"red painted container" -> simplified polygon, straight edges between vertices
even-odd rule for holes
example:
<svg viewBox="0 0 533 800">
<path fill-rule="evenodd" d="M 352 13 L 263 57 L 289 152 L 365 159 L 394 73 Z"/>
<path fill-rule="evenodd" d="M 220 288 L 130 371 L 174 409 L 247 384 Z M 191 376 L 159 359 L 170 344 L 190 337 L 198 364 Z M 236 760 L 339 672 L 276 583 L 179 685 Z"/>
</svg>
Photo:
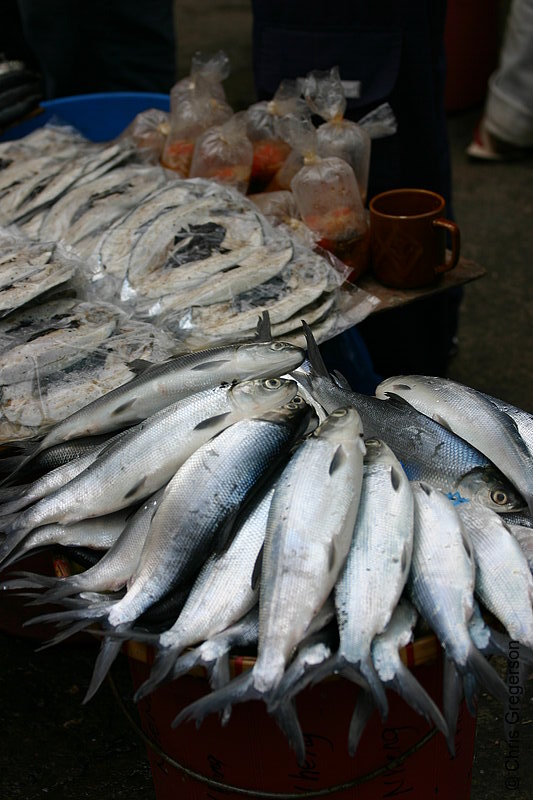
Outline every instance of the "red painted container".
<svg viewBox="0 0 533 800">
<path fill-rule="evenodd" d="M 297 708 L 307 747 L 306 765 L 299 767 L 283 735 L 260 701 L 235 706 L 227 726 L 222 728 L 217 715 L 207 718 L 198 730 L 192 721 L 172 730 L 171 722 L 183 707 L 210 690 L 202 675 L 189 675 L 160 688 L 139 703 L 138 708 L 145 735 L 156 747 L 147 747 L 157 800 L 223 800 L 236 800 L 243 797 L 295 798 L 325 796 L 341 800 L 377 800 L 381 798 L 407 797 L 413 800 L 428 800 L 435 797 L 469 800 L 476 723 L 462 705 L 456 736 L 456 758 L 450 758 L 443 735 L 435 731 L 394 693 L 388 693 L 391 713 L 384 725 L 376 712 L 370 720 L 354 758 L 349 757 L 347 748 L 348 730 L 358 691 L 355 685 L 343 679 L 334 678 L 304 691 L 297 699 Z M 404 650 L 405 661 L 431 696 L 440 704 L 442 684 L 442 661 L 435 637 L 425 637 Z M 134 685 L 138 687 L 148 675 L 151 651 L 130 642 L 128 652 Z M 251 659 L 235 659 L 233 665 L 235 674 L 254 663 Z"/>
<path fill-rule="evenodd" d="M 498 49 L 500 37 L 500 3 L 496 0 L 448 0 L 444 39 L 447 65 L 447 73 L 445 91 L 445 107 L 448 112 L 457 112 L 482 103 L 486 95 L 488 79 L 498 62 Z"/>
</svg>

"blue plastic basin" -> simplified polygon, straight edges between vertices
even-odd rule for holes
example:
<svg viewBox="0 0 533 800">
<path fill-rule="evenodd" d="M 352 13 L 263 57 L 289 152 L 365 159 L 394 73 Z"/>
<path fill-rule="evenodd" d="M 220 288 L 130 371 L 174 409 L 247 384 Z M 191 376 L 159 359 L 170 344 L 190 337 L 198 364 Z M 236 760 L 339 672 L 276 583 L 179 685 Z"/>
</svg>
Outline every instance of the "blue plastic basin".
<svg viewBox="0 0 533 800">
<path fill-rule="evenodd" d="M 156 93 L 134 92 L 108 92 L 66 97 L 40 103 L 41 112 L 19 124 L 11 127 L 0 136 L 1 141 L 21 138 L 36 129 L 44 125 L 53 118 L 73 126 L 89 139 L 96 142 L 112 139 L 122 132 L 138 113 L 149 108 L 157 108 L 165 111 L 169 111 L 169 95 Z"/>
</svg>

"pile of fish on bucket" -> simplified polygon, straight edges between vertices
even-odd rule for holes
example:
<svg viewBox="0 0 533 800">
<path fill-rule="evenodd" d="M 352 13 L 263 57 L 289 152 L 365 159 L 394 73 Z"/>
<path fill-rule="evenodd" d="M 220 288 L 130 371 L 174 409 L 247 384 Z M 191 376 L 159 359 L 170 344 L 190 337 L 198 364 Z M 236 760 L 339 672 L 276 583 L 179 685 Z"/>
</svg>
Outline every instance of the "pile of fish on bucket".
<svg viewBox="0 0 533 800">
<path fill-rule="evenodd" d="M 33 593 L 32 603 L 62 603 L 66 609 L 37 617 L 60 626 L 54 643 L 97 623 L 102 641 L 87 699 L 97 690 L 125 639 L 137 639 L 153 645 L 157 654 L 149 677 L 136 694 L 137 699 L 199 664 L 207 668 L 213 691 L 181 711 L 174 724 L 218 711 L 226 722 L 235 703 L 262 698 L 302 762 L 306 752 L 294 699 L 304 687 L 336 672 L 362 687 L 347 737 L 352 754 L 373 709 L 387 718 L 387 688 L 396 691 L 445 735 L 452 752 L 457 715 L 463 694 L 471 711 L 482 687 L 506 703 L 507 687 L 485 656 L 507 651 L 509 638 L 519 643 L 523 665 L 531 663 L 533 646 L 531 508 L 533 504 L 532 415 L 449 380 L 411 376 L 385 380 L 374 398 L 351 391 L 341 376 L 328 375 L 309 327 L 305 326 L 308 350 L 271 338 L 267 319 L 262 319 L 256 341 L 199 351 L 157 364 L 55 426 L 12 472 L 2 511 L 1 563 L 4 569 L 29 552 L 50 544 L 77 546 L 77 562 L 86 564 L 90 547 L 98 551 L 87 570 L 61 579 L 19 572 L 5 578 L 3 589 Z M 418 618 L 434 632 L 446 655 L 442 712 L 403 663 L 399 652 L 411 639 Z M 229 654 L 252 646 L 257 655 L 252 669 L 230 680 Z"/>
</svg>

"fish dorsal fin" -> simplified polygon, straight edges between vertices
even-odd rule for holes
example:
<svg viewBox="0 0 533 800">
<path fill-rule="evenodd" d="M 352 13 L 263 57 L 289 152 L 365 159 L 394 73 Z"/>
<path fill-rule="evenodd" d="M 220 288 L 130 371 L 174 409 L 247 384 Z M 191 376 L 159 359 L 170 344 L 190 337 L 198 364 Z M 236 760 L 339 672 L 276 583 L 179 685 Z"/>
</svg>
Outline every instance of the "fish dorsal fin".
<svg viewBox="0 0 533 800">
<path fill-rule="evenodd" d="M 348 381 L 342 373 L 335 369 L 332 373 L 336 384 L 341 388 L 346 389 L 352 392 L 352 388 Z"/>
<path fill-rule="evenodd" d="M 329 373 L 324 362 L 317 343 L 310 327 L 303 319 L 302 321 L 302 325 L 306 339 L 308 358 L 313 370 L 318 374 L 330 378 Z"/>
<path fill-rule="evenodd" d="M 390 403 L 395 406 L 403 408 L 408 407 L 412 408 L 408 401 L 401 396 L 393 392 L 388 391 L 384 393 L 388 399 L 386 402 Z"/>
<path fill-rule="evenodd" d="M 256 589 L 260 580 L 262 569 L 263 557 L 264 549 L 264 545 L 262 545 L 256 559 L 251 579 L 251 587 L 254 591 Z"/>
<path fill-rule="evenodd" d="M 136 375 L 140 375 L 144 373 L 148 369 L 153 366 L 153 362 L 143 359 L 135 359 L 127 364 L 129 370 Z"/>
<path fill-rule="evenodd" d="M 258 319 L 256 330 L 256 335 L 255 340 L 258 342 L 268 342 L 272 341 L 272 336 L 270 318 L 268 311 L 263 311 L 262 315 Z"/>
</svg>

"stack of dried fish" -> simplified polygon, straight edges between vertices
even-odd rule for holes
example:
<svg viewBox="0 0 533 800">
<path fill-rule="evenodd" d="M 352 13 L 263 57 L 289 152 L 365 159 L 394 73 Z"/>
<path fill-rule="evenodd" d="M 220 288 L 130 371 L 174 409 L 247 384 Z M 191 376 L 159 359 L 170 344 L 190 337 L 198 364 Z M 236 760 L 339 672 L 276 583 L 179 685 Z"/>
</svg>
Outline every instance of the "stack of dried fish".
<svg viewBox="0 0 533 800">
<path fill-rule="evenodd" d="M 172 337 L 149 324 L 131 319 L 116 305 L 100 302 L 84 302 L 72 297 L 61 297 L 54 300 L 21 308 L 0 322 L 0 442 L 4 444 L 36 436 L 85 405 L 133 377 L 135 370 L 143 367 L 142 362 L 161 361 L 176 353 L 176 343 Z M 25 295 L 25 288 L 20 285 L 15 288 Z M 55 275 L 59 275 L 57 259 Z"/>
<path fill-rule="evenodd" d="M 253 333 L 258 315 L 269 310 L 274 335 L 304 345 L 299 322 L 304 314 L 318 341 L 323 341 L 364 319 L 378 303 L 376 298 L 350 285 L 328 260 L 292 236 L 289 229 L 273 228 L 255 204 L 231 187 L 210 180 L 180 180 L 163 168 L 139 163 L 132 142 L 126 137 L 106 146 L 89 143 L 69 128 L 48 126 L 20 141 L 0 145 L 0 223 L 20 227 L 25 234 L 43 242 L 56 241 L 83 261 L 84 295 L 122 304 L 136 318 L 157 322 L 181 342 L 182 351 L 207 347 L 223 341 L 234 341 Z"/>
<path fill-rule="evenodd" d="M 149 370 L 57 425 L 17 470 L 19 481 L 37 460 L 71 446 L 70 460 L 27 485 L 14 486 L 2 511 L 5 537 L 0 553 L 4 566 L 46 543 L 93 545 L 106 553 L 87 571 L 65 579 L 20 573 L 4 584 L 8 589 L 46 589 L 34 602 L 61 601 L 67 610 L 43 617 L 62 626 L 54 642 L 98 622 L 104 639 L 87 696 L 96 691 L 125 638 L 135 638 L 154 645 L 158 653 L 150 676 L 138 693 L 138 698 L 198 663 L 208 667 L 214 691 L 182 711 L 175 723 L 219 710 L 226 721 L 234 703 L 262 698 L 286 734 L 300 761 L 306 753 L 293 699 L 305 686 L 335 672 L 362 687 L 347 737 L 353 753 L 374 706 L 385 719 L 389 707 L 385 689 L 393 689 L 445 734 L 452 752 L 458 708 L 463 693 L 472 711 L 481 685 L 505 702 L 507 689 L 484 655 L 506 648 L 506 635 L 518 641 L 523 662 L 533 660 L 533 581 L 527 560 L 505 520 L 532 521 L 521 512 L 530 498 L 528 448 L 497 403 L 456 384 L 443 383 L 452 403 L 464 392 L 477 407 L 473 423 L 454 434 L 454 416 L 442 397 L 427 408 L 443 425 L 389 394 L 412 393 L 415 381 L 401 378 L 380 387 L 387 399 L 360 395 L 327 373 L 308 327 L 308 362 L 299 348 L 276 341 L 255 341 L 182 356 Z M 411 640 L 418 617 L 434 631 L 446 654 L 446 680 L 442 712 L 400 660 L 399 649 Z M 229 681 L 228 657 L 233 648 L 257 646 L 254 669 Z M 490 628 L 477 604 L 490 611 L 506 633 Z M 489 414 L 496 441 L 483 428 L 482 408 Z M 132 426 L 103 442 L 100 436 Z M 94 436 L 92 450 L 81 438 Z"/>
<path fill-rule="evenodd" d="M 136 147 L 128 140 L 104 145 L 92 143 L 82 137 L 73 129 L 61 126 L 46 126 L 22 140 L 13 142 L 6 142 L 0 145 L 0 219 L 3 225 L 16 224 L 23 227 L 31 235 L 37 235 L 44 213 L 71 189 L 93 180 L 134 158 Z"/>
</svg>

